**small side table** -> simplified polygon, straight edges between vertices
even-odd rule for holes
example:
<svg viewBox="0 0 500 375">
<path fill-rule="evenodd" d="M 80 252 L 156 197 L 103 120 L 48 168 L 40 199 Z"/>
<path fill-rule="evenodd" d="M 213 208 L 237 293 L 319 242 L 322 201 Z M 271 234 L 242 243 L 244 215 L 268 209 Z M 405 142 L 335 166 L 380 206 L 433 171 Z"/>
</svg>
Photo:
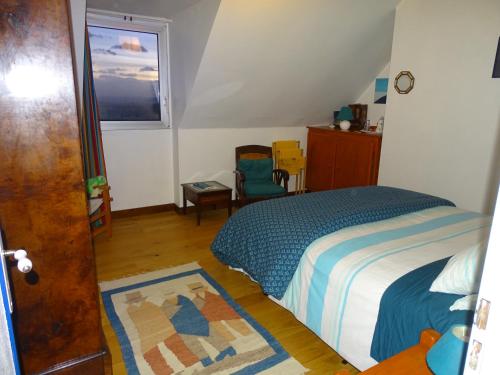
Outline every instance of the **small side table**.
<svg viewBox="0 0 500 375">
<path fill-rule="evenodd" d="M 395 375 L 399 374 L 412 375 L 423 375 L 427 374 L 432 375 L 432 373 L 428 368 L 426 362 L 426 355 L 430 348 L 439 340 L 440 336 L 438 332 L 431 329 L 426 329 L 421 334 L 419 344 L 409 348 L 394 356 L 383 361 L 377 365 L 361 373 L 363 374 L 370 375 Z"/>
<path fill-rule="evenodd" d="M 186 183 L 182 184 L 183 190 L 183 214 L 186 214 L 187 204 L 188 200 L 195 205 L 197 214 L 197 225 L 200 225 L 202 207 L 220 204 L 227 205 L 228 213 L 228 217 L 230 217 L 232 212 L 232 189 L 216 181 L 205 181 L 199 183 L 208 185 L 208 187 L 204 189 L 196 187 L 193 183 Z"/>
</svg>

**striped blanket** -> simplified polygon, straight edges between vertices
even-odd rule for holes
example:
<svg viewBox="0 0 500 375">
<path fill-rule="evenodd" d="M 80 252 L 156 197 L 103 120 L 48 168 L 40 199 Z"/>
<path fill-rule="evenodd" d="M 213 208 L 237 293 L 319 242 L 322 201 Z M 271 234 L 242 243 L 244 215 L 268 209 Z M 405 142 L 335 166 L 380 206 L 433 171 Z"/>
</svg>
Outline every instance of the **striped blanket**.
<svg viewBox="0 0 500 375">
<path fill-rule="evenodd" d="M 451 256 L 487 236 L 489 231 L 490 219 L 479 214 L 452 207 L 443 206 L 424 210 L 394 218 L 347 228 L 319 238 L 308 246 L 290 283 L 284 296 L 277 302 L 294 313 L 296 317 L 316 333 L 337 352 L 359 369 L 363 370 L 377 363 L 370 356 L 370 350 L 378 313 L 380 300 L 385 290 L 395 281 L 404 275 L 426 264 Z"/>
<path fill-rule="evenodd" d="M 378 221 L 438 206 L 455 206 L 452 202 L 437 197 L 397 188 L 378 186 L 367 186 L 318 192 L 264 201 L 245 206 L 229 219 L 214 239 L 211 248 L 215 256 L 224 263 L 234 268 L 241 268 L 260 284 L 264 292 L 276 298 L 282 298 L 306 248 L 316 239 L 347 227 Z"/>
</svg>

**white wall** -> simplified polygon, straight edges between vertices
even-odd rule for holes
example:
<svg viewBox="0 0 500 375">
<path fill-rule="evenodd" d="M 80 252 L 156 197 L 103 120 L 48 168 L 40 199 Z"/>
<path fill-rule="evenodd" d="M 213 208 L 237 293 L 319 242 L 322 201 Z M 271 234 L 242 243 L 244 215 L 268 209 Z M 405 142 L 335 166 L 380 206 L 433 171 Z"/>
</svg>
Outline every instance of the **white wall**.
<svg viewBox="0 0 500 375">
<path fill-rule="evenodd" d="M 374 103 L 375 80 L 373 80 L 356 102 L 362 104 L 368 104 L 368 108 L 367 119 L 371 121 L 371 125 L 376 125 L 377 121 L 383 116 L 385 116 L 386 104 L 378 104 Z M 387 64 L 377 76 L 376 78 L 389 78 L 389 64 Z"/>
<path fill-rule="evenodd" d="M 220 128 L 216 129 L 179 129 L 179 178 L 181 183 L 205 180 L 216 180 L 230 187 L 234 188 L 235 177 L 233 172 L 235 168 L 235 147 L 243 145 L 255 144 L 271 146 L 273 141 L 292 139 L 299 140 L 302 148 L 306 151 L 307 131 L 306 127 L 273 127 L 269 128 L 257 128 L 235 129 Z M 294 178 L 291 184 L 290 190 L 294 190 Z M 179 200 L 175 203 L 180 204 Z"/>
<path fill-rule="evenodd" d="M 181 124 L 188 100 L 191 95 L 191 92 L 213 23 L 217 14 L 219 6 L 221 0 L 206 0 L 200 1 L 193 5 L 174 15 L 170 27 L 170 34 L 171 78 L 173 122 L 176 127 Z"/>
<path fill-rule="evenodd" d="M 405 0 L 397 8 L 392 55 L 390 66 L 391 71 L 379 179 L 380 184 L 398 186 L 441 196 L 452 200 L 460 207 L 476 211 L 491 212 L 496 191 L 500 168 L 499 140 L 500 132 L 500 80 L 491 78 L 499 34 L 500 16 L 500 0 Z M 407 95 L 398 95 L 392 87 L 394 78 L 400 70 L 410 70 L 416 78 L 414 90 Z"/>
<path fill-rule="evenodd" d="M 103 131 L 103 138 L 104 150 L 109 183 L 112 189 L 111 193 L 114 199 L 112 206 L 112 211 L 172 203 L 174 199 L 174 191 L 172 149 L 172 132 L 168 129 L 161 130 L 125 131 Z"/>
</svg>

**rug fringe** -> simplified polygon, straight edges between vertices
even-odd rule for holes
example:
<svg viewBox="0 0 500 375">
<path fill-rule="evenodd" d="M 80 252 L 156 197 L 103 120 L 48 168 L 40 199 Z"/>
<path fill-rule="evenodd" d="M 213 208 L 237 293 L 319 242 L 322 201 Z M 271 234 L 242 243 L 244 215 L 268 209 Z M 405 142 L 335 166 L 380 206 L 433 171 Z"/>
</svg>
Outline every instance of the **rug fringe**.
<svg viewBox="0 0 500 375">
<path fill-rule="evenodd" d="M 166 268 L 164 267 L 156 269 L 127 274 L 114 279 L 106 280 L 101 280 L 98 284 L 101 290 L 102 291 L 113 288 L 113 284 L 119 283 L 136 283 L 138 278 L 144 277 L 146 276 L 151 277 L 151 274 L 157 274 L 157 278 L 160 274 L 167 273 L 177 273 L 181 270 L 190 270 L 195 269 L 202 268 L 198 262 L 191 262 L 186 264 L 174 265 Z"/>
<path fill-rule="evenodd" d="M 99 283 L 104 282 L 110 282 L 120 280 L 125 278 L 137 276 L 142 275 L 147 273 L 156 272 L 173 268 L 181 266 L 185 266 L 191 264 L 197 264 L 201 269 L 202 267 L 196 262 L 193 262 L 189 263 L 181 264 L 177 265 L 173 265 L 166 268 L 165 267 L 149 269 L 143 269 L 136 272 L 131 273 L 127 273 L 115 278 L 100 280 Z"/>
</svg>

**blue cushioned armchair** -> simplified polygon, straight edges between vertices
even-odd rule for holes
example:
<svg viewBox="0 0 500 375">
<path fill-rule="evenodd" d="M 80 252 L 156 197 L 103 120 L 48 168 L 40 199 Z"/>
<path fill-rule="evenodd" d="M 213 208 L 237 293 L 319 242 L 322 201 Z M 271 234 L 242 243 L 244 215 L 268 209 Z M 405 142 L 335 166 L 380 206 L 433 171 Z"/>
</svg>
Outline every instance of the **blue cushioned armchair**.
<svg viewBox="0 0 500 375">
<path fill-rule="evenodd" d="M 239 146 L 235 149 L 236 159 L 236 198 L 240 207 L 252 202 L 272 198 L 285 196 L 288 192 L 288 185 L 289 175 L 287 171 L 282 169 L 273 169 L 272 149 L 271 147 L 256 145 Z"/>
</svg>

